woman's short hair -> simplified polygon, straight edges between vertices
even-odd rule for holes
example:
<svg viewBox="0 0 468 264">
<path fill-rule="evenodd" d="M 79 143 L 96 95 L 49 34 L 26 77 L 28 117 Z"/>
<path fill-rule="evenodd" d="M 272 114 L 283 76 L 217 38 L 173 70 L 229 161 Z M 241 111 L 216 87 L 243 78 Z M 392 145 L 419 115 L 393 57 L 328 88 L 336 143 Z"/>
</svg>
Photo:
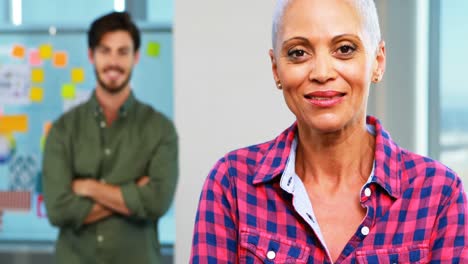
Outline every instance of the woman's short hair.
<svg viewBox="0 0 468 264">
<path fill-rule="evenodd" d="M 379 23 L 378 16 L 374 0 L 346 0 L 353 2 L 362 19 L 364 29 L 369 39 L 370 48 L 373 50 L 376 50 L 378 45 L 381 40 L 381 36 Z M 272 41 L 273 49 L 276 49 L 276 40 L 278 31 L 286 8 L 293 0 L 277 0 L 275 9 L 273 17 L 272 34 Z"/>
</svg>

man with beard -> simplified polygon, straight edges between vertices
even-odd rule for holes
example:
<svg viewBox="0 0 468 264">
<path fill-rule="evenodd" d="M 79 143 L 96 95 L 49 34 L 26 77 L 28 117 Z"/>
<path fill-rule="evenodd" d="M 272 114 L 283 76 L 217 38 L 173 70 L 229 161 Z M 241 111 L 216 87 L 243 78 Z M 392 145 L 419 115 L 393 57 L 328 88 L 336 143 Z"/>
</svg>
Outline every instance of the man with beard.
<svg viewBox="0 0 468 264">
<path fill-rule="evenodd" d="M 133 67 L 139 61 L 140 32 L 127 13 L 114 12 L 99 18 L 93 22 L 88 32 L 89 60 L 94 66 L 97 81 L 94 93 L 88 101 L 66 113 L 55 121 L 49 133 L 44 153 L 43 168 L 43 185 L 45 202 L 50 222 L 59 228 L 60 232 L 56 245 L 56 262 L 69 264 L 118 263 L 161 263 L 159 248 L 157 221 L 166 212 L 172 200 L 176 184 L 178 172 L 177 135 L 172 122 L 149 106 L 137 100 L 132 93 L 129 83 Z"/>
</svg>

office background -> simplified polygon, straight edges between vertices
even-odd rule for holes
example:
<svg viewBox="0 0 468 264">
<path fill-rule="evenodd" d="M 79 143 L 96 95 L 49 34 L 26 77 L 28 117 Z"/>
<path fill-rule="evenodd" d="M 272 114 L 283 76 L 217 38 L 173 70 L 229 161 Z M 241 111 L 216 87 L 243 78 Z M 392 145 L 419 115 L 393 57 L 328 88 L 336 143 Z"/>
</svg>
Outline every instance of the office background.
<svg viewBox="0 0 468 264">
<path fill-rule="evenodd" d="M 175 211 L 174 218 L 175 240 L 165 253 L 170 258 L 174 255 L 174 263 L 187 263 L 189 258 L 193 224 L 201 186 L 210 169 L 219 158 L 230 150 L 271 139 L 294 121 L 283 100 L 281 92 L 276 89 L 272 78 L 268 50 L 271 46 L 271 18 L 275 0 L 263 1 L 239 0 L 235 1 L 189 0 L 128 0 L 124 1 L 102 0 L 73 1 L 69 0 L 0 0 L 0 21 L 6 25 L 7 31 L 14 30 L 15 18 L 11 11 L 14 3 L 22 2 L 22 27 L 47 27 L 53 25 L 86 28 L 91 20 L 101 14 L 123 6 L 142 24 L 157 25 L 166 28 L 172 38 L 172 48 L 173 56 L 168 65 L 173 72 L 172 89 L 173 101 L 168 103 L 168 111 L 172 112 L 180 138 L 180 177 L 174 205 Z M 387 44 L 387 70 L 383 81 L 371 90 L 369 112 L 380 118 L 395 140 L 408 149 L 440 159 L 456 170 L 468 186 L 468 117 L 468 106 L 464 102 L 468 97 L 468 89 L 464 88 L 463 69 L 468 56 L 463 49 L 464 37 L 468 36 L 467 29 L 463 29 L 463 10 L 467 10 L 468 4 L 463 0 L 444 1 L 434 0 L 376 0 L 379 12 L 383 37 Z M 14 244 L 0 246 L 0 262 L 16 264 L 49 263 L 52 246 L 45 243 Z M 144 69 L 150 73 L 153 69 Z"/>
<path fill-rule="evenodd" d="M 239 0 L 235 1 L 187 0 L 175 0 L 174 28 L 175 120 L 181 136 L 181 178 L 176 196 L 176 263 L 187 263 L 190 255 L 191 236 L 199 193 L 205 177 L 216 161 L 230 150 L 271 139 L 292 123 L 293 119 L 273 81 L 268 53 L 271 43 L 271 18 L 275 0 L 261 1 Z M 440 159 L 458 172 L 468 187 L 468 107 L 465 102 L 468 98 L 464 71 L 468 56 L 462 48 L 468 34 L 465 24 L 468 3 L 463 0 L 376 0 L 381 22 L 382 33 L 387 45 L 387 70 L 382 82 L 373 88 L 370 95 L 369 112 L 379 117 L 394 139 L 408 149 Z"/>
</svg>

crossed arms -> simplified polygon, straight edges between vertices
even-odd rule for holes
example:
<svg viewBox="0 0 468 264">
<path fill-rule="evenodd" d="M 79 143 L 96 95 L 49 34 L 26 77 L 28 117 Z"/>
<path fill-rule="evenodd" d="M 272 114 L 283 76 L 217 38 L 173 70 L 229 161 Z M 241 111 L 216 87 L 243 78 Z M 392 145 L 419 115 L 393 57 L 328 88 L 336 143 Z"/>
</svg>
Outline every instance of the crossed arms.
<svg viewBox="0 0 468 264">
<path fill-rule="evenodd" d="M 72 190 L 76 195 L 89 198 L 95 202 L 86 218 L 84 219 L 83 224 L 90 224 L 110 216 L 115 213 L 117 213 L 128 216 L 132 213 L 126 205 L 121 191 L 119 186 L 103 183 L 94 179 L 77 179 L 72 181 Z M 136 184 L 141 187 L 147 184 L 150 180 L 148 176 L 144 176 L 137 179 Z"/>
<path fill-rule="evenodd" d="M 157 147 L 149 156 L 145 156 L 147 163 L 147 175 L 116 185 L 101 182 L 97 179 L 91 178 L 77 178 L 72 168 L 74 163 L 71 141 L 66 135 L 64 125 L 59 123 L 53 126 L 49 133 L 44 153 L 42 177 L 45 203 L 49 220 L 55 226 L 77 229 L 84 225 L 92 223 L 117 214 L 134 219 L 149 220 L 155 220 L 161 217 L 167 210 L 171 204 L 177 182 L 178 170 L 178 156 L 177 137 L 174 126 L 170 125 L 163 127 L 164 131 L 158 139 Z"/>
</svg>

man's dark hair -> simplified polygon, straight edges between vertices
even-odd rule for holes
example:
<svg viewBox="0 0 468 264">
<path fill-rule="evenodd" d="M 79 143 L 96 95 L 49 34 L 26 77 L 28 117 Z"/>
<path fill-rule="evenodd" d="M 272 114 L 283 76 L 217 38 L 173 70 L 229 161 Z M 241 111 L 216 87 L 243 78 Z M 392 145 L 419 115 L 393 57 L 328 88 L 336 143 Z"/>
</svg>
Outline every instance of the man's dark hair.
<svg viewBox="0 0 468 264">
<path fill-rule="evenodd" d="M 132 20 L 130 14 L 126 12 L 112 12 L 100 17 L 93 22 L 88 32 L 88 47 L 93 51 L 99 44 L 104 34 L 115 31 L 120 30 L 127 31 L 131 36 L 133 41 L 134 47 L 134 51 L 138 51 L 140 47 L 140 31 Z"/>
</svg>

